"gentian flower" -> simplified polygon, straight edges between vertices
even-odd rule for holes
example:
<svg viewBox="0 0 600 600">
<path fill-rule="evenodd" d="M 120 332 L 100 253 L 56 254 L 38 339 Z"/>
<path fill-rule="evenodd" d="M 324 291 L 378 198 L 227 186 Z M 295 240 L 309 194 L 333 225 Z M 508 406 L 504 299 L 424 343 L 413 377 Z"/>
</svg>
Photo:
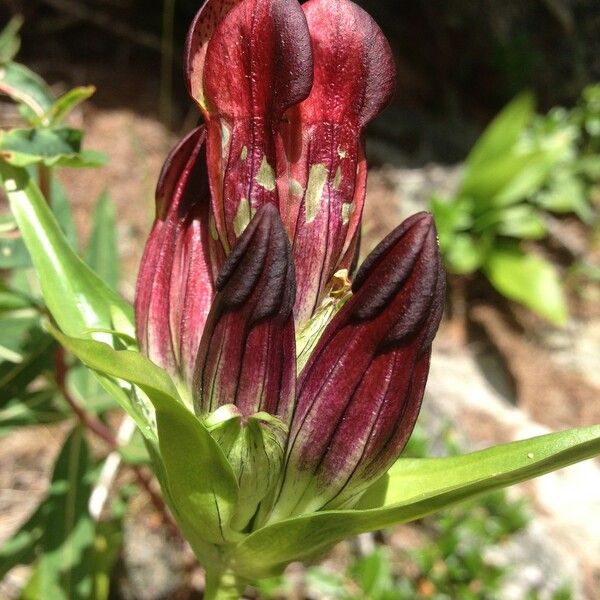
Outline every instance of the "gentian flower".
<svg viewBox="0 0 600 600">
<path fill-rule="evenodd" d="M 208 0 L 197 16 L 190 31 L 186 53 L 189 90 L 204 116 L 204 124 L 191 133 L 170 153 L 157 187 L 156 219 L 142 260 L 136 295 L 137 334 L 143 351 L 176 379 L 183 396 L 221 445 L 237 477 L 243 500 L 237 507 L 234 528 L 243 531 L 305 512 L 352 506 L 398 457 L 415 425 L 428 373 L 431 344 L 441 319 L 445 283 L 432 217 L 424 212 L 413 216 L 393 231 L 366 259 L 341 302 L 334 302 L 337 281 L 346 280 L 356 258 L 366 182 L 363 128 L 388 102 L 394 90 L 394 67 L 390 48 L 376 23 L 350 0 L 310 0 L 301 6 L 296 0 Z M 297 364 L 297 353 L 308 345 L 299 332 L 311 339 L 307 357 Z"/>
<path fill-rule="evenodd" d="M 168 507 L 206 571 L 206 599 L 238 598 L 246 583 L 277 574 L 292 561 L 312 558 L 348 536 L 409 521 L 482 492 L 517 483 L 600 453 L 600 425 L 563 431 L 449 458 L 398 459 L 415 425 L 428 375 L 431 345 L 442 315 L 445 279 L 431 215 L 414 214 L 381 242 L 354 275 L 366 181 L 363 129 L 393 94 L 394 70 L 390 50 L 380 30 L 366 13 L 348 0 L 207 0 L 192 26 L 186 53 L 189 90 L 202 111 L 204 123 L 179 143 L 168 157 L 157 186 L 155 219 L 140 268 L 135 300 L 136 342 L 130 306 L 76 256 L 27 170 L 0 160 L 0 177 L 40 280 L 45 302 L 56 324 L 44 324 L 59 342 L 88 366 L 139 427 Z"/>
</svg>

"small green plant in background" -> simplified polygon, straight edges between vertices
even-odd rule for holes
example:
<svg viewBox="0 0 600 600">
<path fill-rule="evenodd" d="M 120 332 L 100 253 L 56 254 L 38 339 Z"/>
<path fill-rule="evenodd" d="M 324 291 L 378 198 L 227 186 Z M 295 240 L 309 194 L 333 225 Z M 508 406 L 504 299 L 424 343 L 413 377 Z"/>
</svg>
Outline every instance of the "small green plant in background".
<svg viewBox="0 0 600 600">
<path fill-rule="evenodd" d="M 520 303 L 557 325 L 564 325 L 568 315 L 564 293 L 556 267 L 528 244 L 543 239 L 548 235 L 551 213 L 575 213 L 585 224 L 592 225 L 596 216 L 590 200 L 597 192 L 600 175 L 599 139 L 600 109 L 600 86 L 591 86 L 584 91 L 581 104 L 571 111 L 556 108 L 546 116 L 535 116 L 533 97 L 529 94 L 520 95 L 507 106 L 488 127 L 466 159 L 464 176 L 455 195 L 450 199 L 435 197 L 431 198 L 431 209 L 435 216 L 442 251 L 447 268 L 452 274 L 463 275 L 481 271 L 498 291 L 507 297 Z"/>
<path fill-rule="evenodd" d="M 40 318 L 47 314 L 40 287 L 33 273 L 31 258 L 13 215 L 6 212 L 0 216 L 0 438 L 23 427 L 71 421 L 72 427 L 54 464 L 48 491 L 30 516 L 11 537 L 0 545 L 0 580 L 14 566 L 25 563 L 32 566 L 31 578 L 22 593 L 22 598 L 108 598 L 110 574 L 121 545 L 121 522 L 130 493 L 125 488 L 111 495 L 110 503 L 90 501 L 102 486 L 110 485 L 105 476 L 106 453 L 91 452 L 84 430 L 93 431 L 125 462 L 138 464 L 147 461 L 138 436 L 120 448 L 106 421 L 107 413 L 119 405 L 88 370 L 58 347 L 51 336 L 40 327 Z M 63 243 L 74 250 L 80 247 L 69 199 L 55 175 L 58 167 L 94 167 L 105 163 L 105 158 L 99 153 L 82 149 L 83 131 L 64 124 L 73 109 L 93 94 L 93 86 L 75 88 L 57 98 L 42 77 L 14 60 L 20 45 L 18 33 L 22 21 L 15 17 L 0 34 L 0 92 L 14 102 L 9 110 L 17 111 L 18 128 L 0 130 L 0 159 L 11 167 L 24 168 L 37 183 L 60 228 Z M 103 193 L 95 204 L 90 239 L 82 253 L 86 263 L 111 287 L 117 286 L 119 278 L 119 259 L 117 251 L 114 207 L 108 196 Z M 40 230 L 36 233 L 42 239 L 51 232 Z"/>
</svg>

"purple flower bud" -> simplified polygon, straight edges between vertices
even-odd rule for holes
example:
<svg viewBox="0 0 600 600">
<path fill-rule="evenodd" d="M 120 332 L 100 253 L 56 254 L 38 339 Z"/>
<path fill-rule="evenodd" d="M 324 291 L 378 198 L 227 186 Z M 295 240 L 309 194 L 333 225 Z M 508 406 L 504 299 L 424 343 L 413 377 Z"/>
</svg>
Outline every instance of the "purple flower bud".
<svg viewBox="0 0 600 600">
<path fill-rule="evenodd" d="M 295 349 L 293 316 L 292 311 L 295 294 L 294 274 L 290 243 L 276 208 L 271 204 L 260 208 L 226 260 L 216 282 L 217 294 L 206 323 L 198 355 L 194 380 L 194 403 L 197 414 L 205 415 L 226 404 L 234 404 L 244 418 L 263 410 L 287 422 L 295 396 Z"/>
<path fill-rule="evenodd" d="M 209 194 L 204 146 L 205 135 L 204 128 L 200 127 L 193 131 L 175 147 L 167 159 L 160 176 L 156 193 L 156 218 L 146 245 L 138 276 L 135 303 L 137 336 L 142 350 L 149 358 L 175 376 L 190 384 L 201 335 L 214 293 L 208 251 L 208 226 Z"/>
<path fill-rule="evenodd" d="M 408 219 L 385 239 L 366 260 L 353 283 L 354 294 L 329 325 L 300 376 L 297 401 L 291 425 L 286 469 L 283 483 L 272 518 L 276 519 L 313 510 L 351 505 L 366 487 L 389 468 L 403 449 L 413 429 L 419 410 L 428 373 L 431 345 L 442 315 L 445 289 L 445 277 L 439 254 L 434 224 L 430 214 L 420 213 Z"/>
</svg>

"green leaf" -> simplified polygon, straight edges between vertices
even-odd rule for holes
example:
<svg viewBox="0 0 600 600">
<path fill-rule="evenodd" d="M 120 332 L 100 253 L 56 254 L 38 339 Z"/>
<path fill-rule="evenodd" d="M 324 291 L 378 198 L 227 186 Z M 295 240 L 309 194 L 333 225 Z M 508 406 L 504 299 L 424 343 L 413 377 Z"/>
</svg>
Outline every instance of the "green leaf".
<svg viewBox="0 0 600 600">
<path fill-rule="evenodd" d="M 75 398 L 86 410 L 95 414 L 100 415 L 109 410 L 113 410 L 118 406 L 113 396 L 109 394 L 90 370 L 81 364 L 77 364 L 69 369 L 67 377 L 67 383 L 69 390 Z"/>
<path fill-rule="evenodd" d="M 553 265 L 541 257 L 531 253 L 525 253 L 518 246 L 505 244 L 494 247 L 490 252 L 482 269 L 496 289 L 505 296 L 526 306 L 555 325 L 562 326 L 566 324 L 568 317 L 568 309 L 558 274 Z"/>
<path fill-rule="evenodd" d="M 544 151 L 524 153 L 515 151 L 500 157 L 492 162 L 483 164 L 466 173 L 460 189 L 460 193 L 476 199 L 476 205 L 480 210 L 484 210 L 491 206 L 506 206 L 527 198 L 539 189 L 548 176 L 555 161 L 555 156 Z"/>
<path fill-rule="evenodd" d="M 42 547 L 37 566 L 39 577 L 39 585 L 45 597 L 68 600 L 89 599 L 92 585 L 91 574 L 92 566 L 90 560 L 95 538 L 95 527 L 88 510 L 88 505 L 92 482 L 92 466 L 87 445 L 80 428 L 76 428 L 66 441 L 56 462 L 48 496 L 48 501 L 51 507 L 47 514 L 44 535 L 40 543 Z"/>
<path fill-rule="evenodd" d="M 0 161 L 0 175 L 3 180 L 13 214 L 30 253 L 41 284 L 44 299 L 51 313 L 63 331 L 70 335 L 81 336 L 91 329 L 98 328 L 112 329 L 113 314 L 116 309 L 128 318 L 129 330 L 124 332 L 132 336 L 134 331 L 132 308 L 118 294 L 111 289 L 78 257 L 70 246 L 37 186 L 25 169 L 16 168 Z M 107 340 L 112 336 L 104 335 Z"/>
<path fill-rule="evenodd" d="M 93 589 L 90 598 L 93 600 L 108 600 L 110 591 L 110 582 L 113 567 L 118 557 L 123 540 L 123 531 L 121 519 L 113 519 L 105 522 L 100 522 L 96 524 L 96 535 L 91 563 L 92 567 Z"/>
<path fill-rule="evenodd" d="M 93 86 L 81 86 L 72 89 L 56 100 L 41 120 L 42 122 L 47 121 L 52 125 L 57 125 L 61 123 L 75 107 L 91 97 L 97 89 Z"/>
<path fill-rule="evenodd" d="M 358 582 L 365 597 L 375 599 L 387 598 L 393 589 L 394 585 L 390 560 L 389 552 L 387 548 L 379 547 L 372 553 L 359 559 L 351 566 L 349 571 L 351 576 Z"/>
<path fill-rule="evenodd" d="M 15 101 L 21 103 L 26 106 L 31 116 L 33 121 L 43 117 L 53 104 L 54 99 L 51 91 L 43 79 L 26 67 L 18 63 L 10 62 L 0 66 L 0 93 L 4 93 L 10 97 Z"/>
<path fill-rule="evenodd" d="M 466 274 L 471 273 L 478 269 L 484 261 L 490 246 L 490 241 L 485 238 L 480 238 L 476 239 L 468 233 L 461 233 L 455 235 L 450 243 L 442 247 L 442 251 L 444 259 L 449 271 L 455 274 Z"/>
<path fill-rule="evenodd" d="M 456 232 L 465 231 L 471 228 L 473 221 L 472 213 L 473 209 L 473 200 L 460 196 L 450 199 L 445 199 L 435 196 L 431 196 L 429 203 L 429 208 L 433 214 L 441 246 L 450 242 Z"/>
<path fill-rule="evenodd" d="M 544 238 L 547 234 L 547 230 L 545 222 L 541 213 L 532 206 L 528 204 L 520 204 L 516 206 L 508 207 L 501 211 L 501 218 L 498 227 L 498 232 L 503 235 L 520 239 L 531 239 L 536 240 Z"/>
<path fill-rule="evenodd" d="M 139 431 L 136 431 L 129 442 L 125 445 L 119 448 L 119 453 L 125 463 L 133 465 L 146 465 L 150 464 L 151 460 L 148 453 L 148 450 L 143 437 Z"/>
<path fill-rule="evenodd" d="M 130 351 L 115 351 L 106 344 L 90 340 L 75 339 L 64 335 L 50 326 L 52 333 L 62 345 L 89 367 L 107 376 L 122 379 L 140 387 L 152 402 L 155 409 L 161 457 L 164 463 L 169 494 L 175 503 L 174 512 L 185 529 L 191 529 L 198 538 L 206 542 L 219 544 L 239 538 L 229 527 L 238 494 L 238 486 L 230 466 L 219 447 L 201 421 L 182 404 L 173 383 L 166 373 L 139 353 Z"/>
<path fill-rule="evenodd" d="M 10 62 L 18 52 L 20 48 L 20 41 L 19 32 L 23 23 L 23 18 L 19 15 L 17 15 L 12 17 L 8 23 L 0 33 L 0 65 Z"/>
<path fill-rule="evenodd" d="M 0 315 L 17 311 L 22 311 L 16 314 L 23 314 L 24 311 L 33 310 L 34 306 L 30 298 L 21 292 L 20 291 L 9 288 L 4 282 L 0 281 Z"/>
<path fill-rule="evenodd" d="M 101 153 L 81 150 L 82 130 L 64 127 L 50 128 L 14 129 L 0 133 L 0 157 L 13 166 L 22 167 L 38 163 L 48 166 L 81 167 L 90 167 L 99 166 L 105 163 L 105 159 Z"/>
<path fill-rule="evenodd" d="M 381 507 L 368 510 L 325 511 L 284 520 L 267 526 L 250 535 L 238 545 L 232 556 L 233 566 L 238 574 L 253 579 L 271 576 L 279 572 L 290 561 L 299 560 L 325 550 L 345 537 L 367 531 L 371 531 L 417 519 L 433 512 L 482 493 L 517 483 L 594 456 L 600 453 L 600 425 L 569 430 L 502 445 L 465 455 L 446 458 L 418 459 L 401 459 L 390 469 L 385 504 Z"/>
<path fill-rule="evenodd" d="M 15 222 L 11 215 L 4 215 L 0 217 L 0 269 L 7 269 L 7 270 L 27 268 L 31 266 L 31 259 Z"/>
<path fill-rule="evenodd" d="M 70 202 L 62 185 L 56 177 L 51 177 L 50 190 L 50 197 L 49 202 L 53 213 L 70 246 L 76 251 L 78 244 L 78 237 L 77 230 L 73 216 Z"/>
<path fill-rule="evenodd" d="M 115 289 L 119 282 L 119 260 L 114 205 L 106 193 L 103 193 L 97 201 L 92 219 L 93 227 L 86 253 L 86 261 L 92 268 L 111 288 Z"/>
<path fill-rule="evenodd" d="M 466 162 L 468 172 L 476 169 L 485 163 L 489 163 L 509 153 L 519 140 L 534 114 L 534 97 L 529 93 L 523 93 L 518 96 L 507 105 L 488 126 L 471 151 Z"/>
<path fill-rule="evenodd" d="M 21 396 L 29 384 L 45 372 L 53 369 L 54 365 L 53 352 L 55 347 L 52 338 L 44 332 L 36 325 L 31 326 L 31 321 L 25 320 L 23 324 L 19 319 L 12 320 L 5 318 L 0 321 L 4 329 L 0 340 L 3 336 L 12 337 L 15 345 L 7 348 L 14 351 L 15 356 L 12 362 L 7 360 L 0 363 L 0 406 L 15 396 Z M 8 341 L 2 347 L 5 351 L 8 345 Z"/>
<path fill-rule="evenodd" d="M 55 390 L 51 388 L 29 392 L 2 402 L 0 412 L 0 438 L 12 432 L 15 428 L 27 426 L 56 423 L 71 416 L 70 412 Z"/>
<path fill-rule="evenodd" d="M 0 547 L 0 579 L 15 565 L 29 563 L 39 556 L 29 590 L 42 590 L 45 598 L 71 600 L 89 598 L 91 565 L 89 561 L 94 541 L 94 526 L 87 508 L 92 483 L 91 464 L 87 447 L 81 430 L 77 428 L 68 437 L 56 461 L 48 493 L 38 508 L 17 533 Z"/>
</svg>

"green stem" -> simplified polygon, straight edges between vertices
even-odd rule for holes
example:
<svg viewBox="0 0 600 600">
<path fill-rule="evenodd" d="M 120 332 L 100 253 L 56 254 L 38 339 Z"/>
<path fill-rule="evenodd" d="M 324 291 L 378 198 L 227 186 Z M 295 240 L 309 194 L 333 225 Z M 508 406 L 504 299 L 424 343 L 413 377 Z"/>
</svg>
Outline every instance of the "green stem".
<svg viewBox="0 0 600 600">
<path fill-rule="evenodd" d="M 38 181 L 40 190 L 45 199 L 49 206 L 52 206 L 52 199 L 51 195 L 52 185 L 52 170 L 44 164 L 40 164 L 38 167 Z"/>
<path fill-rule="evenodd" d="M 245 583 L 240 580 L 231 570 L 219 571 L 206 570 L 206 581 L 204 595 L 204 600 L 238 600 L 242 595 L 245 588 Z"/>
</svg>

